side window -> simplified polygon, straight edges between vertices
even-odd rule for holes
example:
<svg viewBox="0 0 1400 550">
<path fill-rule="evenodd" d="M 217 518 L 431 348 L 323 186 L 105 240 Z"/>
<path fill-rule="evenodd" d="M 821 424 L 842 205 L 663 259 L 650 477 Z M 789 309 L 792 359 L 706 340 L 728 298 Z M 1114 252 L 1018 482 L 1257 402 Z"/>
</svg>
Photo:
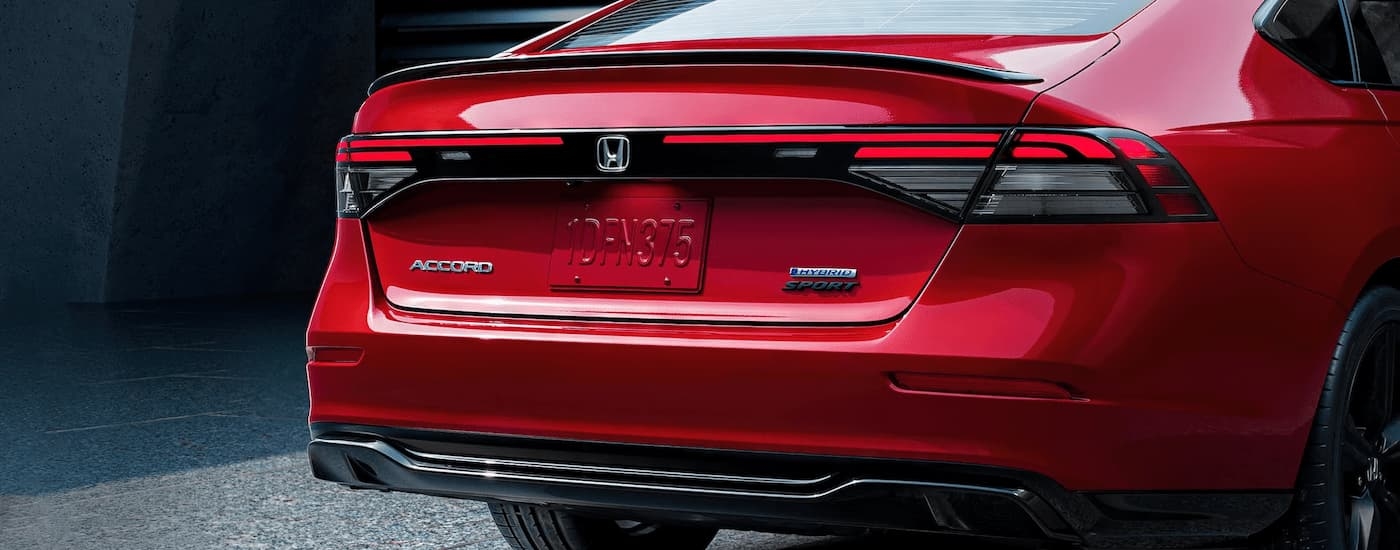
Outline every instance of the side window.
<svg viewBox="0 0 1400 550">
<path fill-rule="evenodd" d="M 1346 26 L 1338 0 L 1282 0 L 1271 16 L 1260 27 L 1260 31 L 1282 49 L 1314 72 L 1329 80 L 1340 81 L 1354 81 L 1349 45 L 1346 34 Z"/>
<path fill-rule="evenodd" d="M 1355 34 L 1359 65 L 1362 80 L 1369 83 L 1388 85 L 1400 85 L 1400 0 L 1348 0 L 1353 28 Z"/>
</svg>

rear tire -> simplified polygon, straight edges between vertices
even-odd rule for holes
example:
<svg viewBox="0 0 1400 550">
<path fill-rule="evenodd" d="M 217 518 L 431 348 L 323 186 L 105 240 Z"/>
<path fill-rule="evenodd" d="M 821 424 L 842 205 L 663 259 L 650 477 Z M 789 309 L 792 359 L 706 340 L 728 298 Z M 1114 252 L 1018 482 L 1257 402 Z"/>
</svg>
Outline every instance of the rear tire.
<svg viewBox="0 0 1400 550">
<path fill-rule="evenodd" d="M 490 504 L 489 508 L 499 530 L 512 549 L 517 550 L 704 550 L 718 533 L 716 529 L 600 519 L 536 506 L 509 504 Z"/>
<path fill-rule="evenodd" d="M 1300 472 L 1293 509 L 1259 548 L 1273 550 L 1392 550 L 1400 547 L 1400 397 L 1397 389 L 1400 349 L 1400 290 L 1386 287 L 1370 289 L 1360 300 L 1347 321 L 1328 372 Z"/>
</svg>

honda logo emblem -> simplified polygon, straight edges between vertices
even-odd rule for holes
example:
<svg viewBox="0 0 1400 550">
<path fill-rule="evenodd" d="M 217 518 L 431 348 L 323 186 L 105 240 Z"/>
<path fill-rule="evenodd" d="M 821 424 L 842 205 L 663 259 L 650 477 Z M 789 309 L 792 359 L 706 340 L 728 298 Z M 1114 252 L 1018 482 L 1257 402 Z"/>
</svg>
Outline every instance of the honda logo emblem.
<svg viewBox="0 0 1400 550">
<path fill-rule="evenodd" d="M 621 173 L 627 171 L 630 165 L 630 140 L 624 136 L 605 136 L 598 139 L 597 150 L 597 166 L 600 171 L 606 173 Z"/>
</svg>

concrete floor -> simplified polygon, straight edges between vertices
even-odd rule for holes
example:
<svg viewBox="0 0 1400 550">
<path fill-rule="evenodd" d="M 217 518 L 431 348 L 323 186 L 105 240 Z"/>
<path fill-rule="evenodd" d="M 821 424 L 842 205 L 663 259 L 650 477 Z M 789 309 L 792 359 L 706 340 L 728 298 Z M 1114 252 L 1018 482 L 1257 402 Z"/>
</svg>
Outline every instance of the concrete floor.
<svg viewBox="0 0 1400 550">
<path fill-rule="evenodd" d="M 417 496 L 350 491 L 312 479 L 304 456 L 306 400 L 302 335 L 309 304 L 305 300 L 261 303 L 190 304 L 50 311 L 36 320 L 30 307 L 0 306 L 0 436 L 8 443 L 0 447 L 0 548 L 364 548 L 504 548 L 482 504 Z M 725 531 L 711 548 L 733 550 L 839 550 L 900 547 L 969 547 L 883 539 L 818 539 Z"/>
</svg>

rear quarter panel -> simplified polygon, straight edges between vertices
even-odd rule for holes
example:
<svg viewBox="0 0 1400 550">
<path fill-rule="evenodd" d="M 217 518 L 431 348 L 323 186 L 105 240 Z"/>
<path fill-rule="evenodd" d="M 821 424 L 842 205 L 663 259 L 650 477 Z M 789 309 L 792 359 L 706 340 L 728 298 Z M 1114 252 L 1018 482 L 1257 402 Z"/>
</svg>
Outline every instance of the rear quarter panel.
<svg viewBox="0 0 1400 550">
<path fill-rule="evenodd" d="M 1158 2 L 1117 30 L 1124 44 L 1080 75 L 1044 94 L 1028 113 L 1027 124 L 1098 124 L 1136 128 L 1154 137 L 1175 154 L 1201 186 L 1243 259 L 1255 269 L 1328 297 L 1348 310 L 1367 280 L 1384 262 L 1400 256 L 1400 151 L 1386 126 L 1384 113 L 1370 90 L 1335 86 L 1301 67 L 1256 33 L 1252 19 L 1260 3 L 1252 0 L 1221 2 Z"/>
</svg>

